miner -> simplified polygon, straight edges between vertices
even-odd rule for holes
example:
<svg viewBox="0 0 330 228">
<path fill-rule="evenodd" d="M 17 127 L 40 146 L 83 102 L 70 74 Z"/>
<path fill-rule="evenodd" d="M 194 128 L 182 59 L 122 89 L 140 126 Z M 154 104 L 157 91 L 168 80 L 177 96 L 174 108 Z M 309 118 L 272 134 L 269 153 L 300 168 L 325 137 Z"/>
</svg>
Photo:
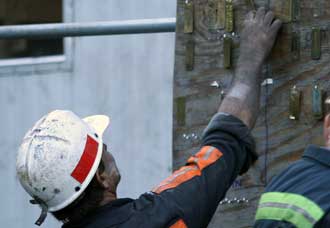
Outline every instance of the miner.
<svg viewBox="0 0 330 228">
<path fill-rule="evenodd" d="M 32 198 L 31 203 L 39 205 L 42 212 L 36 224 L 40 225 L 44 220 L 49 212 L 59 220 L 63 222 L 63 228 L 107 228 L 111 227 L 132 228 L 196 228 L 207 227 L 219 203 L 238 175 L 245 173 L 257 158 L 254 141 L 250 133 L 258 115 L 262 65 L 272 49 L 276 37 L 281 25 L 281 20 L 275 19 L 273 13 L 262 8 L 254 12 L 248 13 L 244 22 L 244 29 L 241 35 L 240 54 L 233 84 L 230 90 L 204 132 L 199 151 L 187 160 L 186 164 L 152 190 L 141 195 L 138 199 L 117 198 L 117 187 L 120 181 L 120 174 L 111 150 L 107 149 L 106 143 L 103 138 L 104 130 L 109 126 L 109 117 L 99 115 L 82 119 L 70 111 L 53 111 L 41 118 L 24 137 L 17 156 L 17 175 L 23 187 Z M 124 143 L 130 144 L 129 139 Z M 153 156 L 152 150 L 149 156 Z"/>
</svg>

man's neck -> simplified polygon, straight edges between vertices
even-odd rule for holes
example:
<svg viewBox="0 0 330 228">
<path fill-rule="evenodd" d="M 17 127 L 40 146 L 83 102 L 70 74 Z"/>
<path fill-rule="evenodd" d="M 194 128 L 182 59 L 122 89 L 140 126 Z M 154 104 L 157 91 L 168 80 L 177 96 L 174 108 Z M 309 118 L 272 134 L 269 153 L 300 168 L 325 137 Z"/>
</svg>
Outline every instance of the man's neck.
<svg viewBox="0 0 330 228">
<path fill-rule="evenodd" d="M 106 191 L 105 190 L 103 199 L 100 203 L 100 206 L 102 206 L 106 205 L 115 200 L 117 200 L 117 196 L 116 192 L 112 192 Z"/>
</svg>

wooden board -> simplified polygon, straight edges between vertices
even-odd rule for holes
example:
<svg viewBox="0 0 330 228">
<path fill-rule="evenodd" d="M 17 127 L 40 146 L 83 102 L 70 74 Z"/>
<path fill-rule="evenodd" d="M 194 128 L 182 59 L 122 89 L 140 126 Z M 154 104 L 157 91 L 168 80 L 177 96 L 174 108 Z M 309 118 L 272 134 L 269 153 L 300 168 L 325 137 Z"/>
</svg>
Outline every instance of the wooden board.
<svg viewBox="0 0 330 228">
<path fill-rule="evenodd" d="M 245 198 L 249 202 L 225 204 L 220 205 L 209 227 L 249 227 L 253 225 L 254 216 L 258 200 L 264 188 L 267 176 L 268 181 L 291 163 L 299 159 L 307 144 L 322 144 L 322 122 L 313 118 L 312 109 L 312 88 L 316 83 L 326 92 L 330 91 L 330 1 L 324 0 L 298 0 L 298 14 L 294 21 L 290 19 L 287 0 L 260 0 L 255 2 L 257 6 L 272 6 L 280 16 L 286 18 L 286 22 L 281 31 L 274 50 L 268 64 L 264 67 L 264 78 L 273 78 L 274 84 L 262 89 L 260 115 L 253 133 L 257 143 L 257 150 L 260 155 L 259 161 L 246 175 L 239 177 L 226 196 L 230 199 L 240 199 Z M 175 61 L 173 134 L 174 164 L 175 169 L 184 164 L 187 158 L 198 150 L 201 133 L 221 102 L 220 88 L 209 86 L 216 80 L 227 92 L 232 81 L 239 51 L 239 36 L 245 14 L 251 9 L 246 0 L 233 0 L 234 8 L 235 28 L 234 32 L 233 65 L 232 69 L 223 69 L 223 36 L 225 32 L 223 28 L 210 30 L 209 21 L 210 6 L 216 5 L 213 0 L 193 0 L 194 6 L 194 34 L 183 34 L 184 14 L 184 6 L 185 0 L 178 0 L 177 15 L 177 27 Z M 293 121 L 289 119 L 289 104 L 290 90 L 295 84 L 302 93 L 301 113 L 299 121 Z M 312 38 L 312 28 L 318 26 L 321 30 L 321 45 L 322 55 L 320 60 L 312 60 L 311 56 Z M 187 71 L 185 64 L 185 43 L 191 39 L 195 41 L 194 66 L 193 71 Z M 292 50 L 292 45 L 294 34 L 298 34 L 300 44 L 298 58 L 296 52 Z M 268 142 L 266 135 L 266 119 L 268 123 Z"/>
</svg>

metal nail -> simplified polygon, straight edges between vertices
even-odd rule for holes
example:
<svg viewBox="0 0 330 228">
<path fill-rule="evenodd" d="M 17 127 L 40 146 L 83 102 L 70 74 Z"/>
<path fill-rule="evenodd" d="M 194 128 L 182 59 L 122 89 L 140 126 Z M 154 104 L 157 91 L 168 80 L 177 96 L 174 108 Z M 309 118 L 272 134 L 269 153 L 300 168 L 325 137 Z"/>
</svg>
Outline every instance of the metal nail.
<svg viewBox="0 0 330 228">
<path fill-rule="evenodd" d="M 268 85 L 272 85 L 274 82 L 272 78 L 268 78 L 264 80 L 261 85 L 263 86 Z"/>
<path fill-rule="evenodd" d="M 220 84 L 216 81 L 213 81 L 210 85 L 210 86 L 218 88 L 220 88 Z"/>
</svg>

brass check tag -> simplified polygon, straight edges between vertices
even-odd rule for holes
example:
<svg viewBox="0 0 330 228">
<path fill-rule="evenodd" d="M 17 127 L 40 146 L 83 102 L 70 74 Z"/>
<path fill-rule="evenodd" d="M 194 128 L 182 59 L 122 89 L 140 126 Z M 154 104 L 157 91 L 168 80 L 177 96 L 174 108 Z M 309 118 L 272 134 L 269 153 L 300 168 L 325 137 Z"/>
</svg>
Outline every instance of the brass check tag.
<svg viewBox="0 0 330 228">
<path fill-rule="evenodd" d="M 234 13 L 233 4 L 233 0 L 226 0 L 225 3 L 225 31 L 228 32 L 233 32 L 234 28 Z"/>
<path fill-rule="evenodd" d="M 185 54 L 185 58 L 186 70 L 188 71 L 192 71 L 194 68 L 194 60 L 195 44 L 192 38 L 191 38 L 186 41 Z"/>
<path fill-rule="evenodd" d="M 228 37 L 225 37 L 224 40 L 223 45 L 224 61 L 224 68 L 228 69 L 231 68 L 232 64 L 232 38 Z"/>
<path fill-rule="evenodd" d="M 193 33 L 194 29 L 194 9 L 193 2 L 190 0 L 191 1 L 186 1 L 184 7 L 184 33 Z"/>
<path fill-rule="evenodd" d="M 208 0 L 208 24 L 209 30 L 216 30 L 217 28 L 217 9 L 218 5 L 217 4 L 217 0 Z"/>
<path fill-rule="evenodd" d="M 321 57 L 321 32 L 320 28 L 318 28 L 314 27 L 312 31 L 312 43 L 311 58 L 314 60 L 319 60 Z"/>
<path fill-rule="evenodd" d="M 291 21 L 297 21 L 299 20 L 300 8 L 299 0 L 291 0 L 291 5 L 290 3 L 291 10 L 290 8 L 291 14 Z"/>
<path fill-rule="evenodd" d="M 180 98 L 176 98 L 176 113 L 177 123 L 178 125 L 183 126 L 185 125 L 186 113 L 186 98 L 184 97 L 178 97 Z"/>
<path fill-rule="evenodd" d="M 299 60 L 300 58 L 300 36 L 299 32 L 293 32 L 292 34 L 291 47 L 292 59 L 295 60 Z"/>
<path fill-rule="evenodd" d="M 290 120 L 299 120 L 300 113 L 301 99 L 301 92 L 298 90 L 297 89 L 295 85 L 291 90 L 290 92 L 289 115 Z"/>
<path fill-rule="evenodd" d="M 225 26 L 225 0 L 217 0 L 217 18 L 216 25 L 218 29 L 223 29 Z"/>
<path fill-rule="evenodd" d="M 316 84 L 313 89 L 312 96 L 312 107 L 313 115 L 316 120 L 319 120 L 323 118 L 323 92 Z"/>
</svg>

